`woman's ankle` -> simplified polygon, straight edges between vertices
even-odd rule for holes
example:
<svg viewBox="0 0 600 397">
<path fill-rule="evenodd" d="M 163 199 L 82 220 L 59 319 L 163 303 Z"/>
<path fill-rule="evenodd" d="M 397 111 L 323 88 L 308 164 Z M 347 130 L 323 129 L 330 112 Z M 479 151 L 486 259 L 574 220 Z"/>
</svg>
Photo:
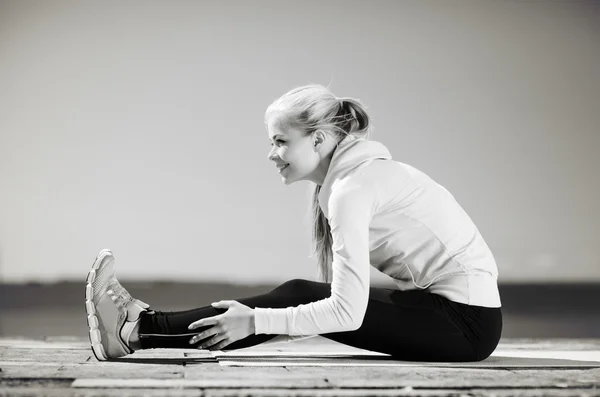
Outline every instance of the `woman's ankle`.
<svg viewBox="0 0 600 397">
<path fill-rule="evenodd" d="M 139 334 L 140 320 L 138 319 L 135 323 L 135 325 L 129 337 L 128 344 L 131 349 L 135 351 L 136 350 L 140 350 L 141 348 L 141 343 L 139 338 Z"/>
<path fill-rule="evenodd" d="M 126 321 L 121 329 L 120 333 L 120 337 L 123 342 L 131 349 L 135 351 L 141 349 L 141 344 L 139 340 L 139 333 L 140 319 L 133 321 Z"/>
</svg>

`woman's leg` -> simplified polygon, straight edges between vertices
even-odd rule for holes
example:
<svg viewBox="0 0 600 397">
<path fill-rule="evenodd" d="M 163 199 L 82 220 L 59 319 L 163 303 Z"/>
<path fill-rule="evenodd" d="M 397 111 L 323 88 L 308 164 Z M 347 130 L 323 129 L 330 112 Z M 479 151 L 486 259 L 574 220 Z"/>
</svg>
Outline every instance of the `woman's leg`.
<svg viewBox="0 0 600 397">
<path fill-rule="evenodd" d="M 189 345 L 189 339 L 212 326 L 200 327 L 191 332 L 188 328 L 189 324 L 203 318 L 212 317 L 225 312 L 225 309 L 217 309 L 210 306 L 176 312 L 169 312 L 153 311 L 142 314 L 138 333 L 142 349 L 155 348 L 194 348 L 205 340 L 198 341 L 195 345 Z M 264 294 L 235 300 L 251 308 L 261 307 L 266 308 L 284 308 L 312 302 L 330 296 L 330 284 L 324 283 L 314 283 L 320 286 L 315 289 L 304 288 L 306 280 L 294 279 L 282 284 L 271 291 Z M 232 350 L 254 346 L 272 339 L 278 335 L 254 334 L 227 346 L 222 350 Z"/>
<path fill-rule="evenodd" d="M 399 359 L 421 361 L 474 361 L 484 359 L 493 351 L 499 340 L 501 328 L 501 318 L 500 309 L 490 309 L 458 304 L 425 291 L 402 291 L 372 287 L 366 314 L 361 327 L 354 331 L 331 333 L 322 336 L 351 346 L 389 354 Z M 190 348 L 195 346 L 188 343 L 192 336 L 210 327 L 202 327 L 191 333 L 187 328 L 189 324 L 199 319 L 218 315 L 225 310 L 208 307 L 179 312 L 154 312 L 144 313 L 140 320 L 139 334 L 142 348 Z M 236 300 L 249 307 L 283 308 L 308 303 L 329 297 L 331 292 L 331 284 L 296 279 L 287 282 L 265 294 Z M 253 346 L 264 342 L 277 335 L 251 335 L 224 348 L 225 351 Z"/>
<path fill-rule="evenodd" d="M 500 309 L 471 306 L 450 301 L 444 297 L 421 290 L 402 291 L 393 289 L 371 288 L 367 310 L 361 327 L 356 331 L 332 333 L 321 335 L 338 342 L 364 349 L 386 353 L 400 360 L 442 362 L 479 361 L 485 359 L 494 351 L 499 341 L 502 328 L 502 319 Z"/>
</svg>

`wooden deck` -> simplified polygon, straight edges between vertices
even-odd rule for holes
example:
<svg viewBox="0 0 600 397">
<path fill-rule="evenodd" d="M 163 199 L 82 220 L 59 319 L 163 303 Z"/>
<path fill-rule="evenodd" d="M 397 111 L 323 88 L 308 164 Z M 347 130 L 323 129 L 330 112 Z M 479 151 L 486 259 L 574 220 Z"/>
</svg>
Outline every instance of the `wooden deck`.
<svg viewBox="0 0 600 397">
<path fill-rule="evenodd" d="M 0 338 L 0 396 L 262 396 L 536 396 L 541 395 L 559 396 L 576 395 L 600 396 L 600 359 L 586 366 L 520 367 L 471 368 L 418 366 L 399 367 L 391 366 L 330 366 L 324 367 L 296 366 L 249 367 L 223 366 L 211 357 L 212 353 L 207 351 L 158 349 L 137 352 L 118 362 L 98 362 L 91 353 L 87 339 L 70 337 L 53 337 L 42 340 L 11 338 Z M 600 352 L 600 339 L 502 339 L 499 349 L 534 352 L 571 352 L 574 359 L 590 352 Z M 289 351 L 314 351 L 320 347 L 326 349 L 327 340 L 319 337 L 309 341 L 278 344 Z"/>
<path fill-rule="evenodd" d="M 88 331 L 83 308 L 83 282 L 66 282 L 53 284 L 0 285 L 0 350 L 0 396 L 305 396 L 561 396 L 585 395 L 600 397 L 600 366 L 597 361 L 589 365 L 572 366 L 569 361 L 540 360 L 539 363 L 554 363 L 552 367 L 492 367 L 478 366 L 474 368 L 417 366 L 311 366 L 277 365 L 269 367 L 226 366 L 196 350 L 151 350 L 138 352 L 119 362 L 99 362 L 92 356 L 87 337 Z M 600 287 L 596 285 L 501 286 L 504 322 L 503 339 L 499 348 L 529 352 L 572 354 L 571 360 L 583 359 L 588 352 L 600 352 Z M 271 290 L 272 285 L 250 287 L 233 285 L 169 283 L 152 284 L 131 281 L 124 284 L 133 295 L 152 304 L 156 310 L 182 310 L 218 300 L 256 295 Z M 284 348 L 299 352 L 310 352 L 324 347 L 325 340 L 316 337 L 312 342 L 287 344 Z"/>
</svg>

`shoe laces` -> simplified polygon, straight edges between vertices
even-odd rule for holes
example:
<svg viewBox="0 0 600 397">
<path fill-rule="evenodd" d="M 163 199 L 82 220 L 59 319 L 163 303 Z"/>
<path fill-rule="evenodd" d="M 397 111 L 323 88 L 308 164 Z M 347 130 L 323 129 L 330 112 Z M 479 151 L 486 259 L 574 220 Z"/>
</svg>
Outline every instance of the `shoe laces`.
<svg viewBox="0 0 600 397">
<path fill-rule="evenodd" d="M 109 295 L 114 303 L 116 304 L 119 309 L 126 310 L 128 306 L 133 300 L 132 296 L 129 294 L 125 288 L 121 286 L 119 282 L 115 280 L 106 291 L 107 295 Z"/>
</svg>

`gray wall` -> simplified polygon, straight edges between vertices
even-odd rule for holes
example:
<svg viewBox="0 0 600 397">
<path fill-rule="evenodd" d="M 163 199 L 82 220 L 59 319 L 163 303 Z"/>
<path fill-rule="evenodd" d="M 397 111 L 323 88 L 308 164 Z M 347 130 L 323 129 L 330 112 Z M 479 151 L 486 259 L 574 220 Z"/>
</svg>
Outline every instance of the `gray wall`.
<svg viewBox="0 0 600 397">
<path fill-rule="evenodd" d="M 271 101 L 295 86 L 311 83 L 329 84 L 336 95 L 360 98 L 369 108 L 375 128 L 373 138 L 387 145 L 395 159 L 421 169 L 452 192 L 477 225 L 498 260 L 501 281 L 600 280 L 600 260 L 596 252 L 600 242 L 600 45 L 600 3 L 588 1 L 218 1 L 127 2 L 1 1 L 0 8 L 0 274 L 4 281 L 83 279 L 99 249 L 113 248 L 121 278 L 244 282 L 278 282 L 294 277 L 313 278 L 315 265 L 310 255 L 309 182 L 285 186 L 267 157 L 269 143 L 263 123 L 264 111 Z"/>
</svg>

